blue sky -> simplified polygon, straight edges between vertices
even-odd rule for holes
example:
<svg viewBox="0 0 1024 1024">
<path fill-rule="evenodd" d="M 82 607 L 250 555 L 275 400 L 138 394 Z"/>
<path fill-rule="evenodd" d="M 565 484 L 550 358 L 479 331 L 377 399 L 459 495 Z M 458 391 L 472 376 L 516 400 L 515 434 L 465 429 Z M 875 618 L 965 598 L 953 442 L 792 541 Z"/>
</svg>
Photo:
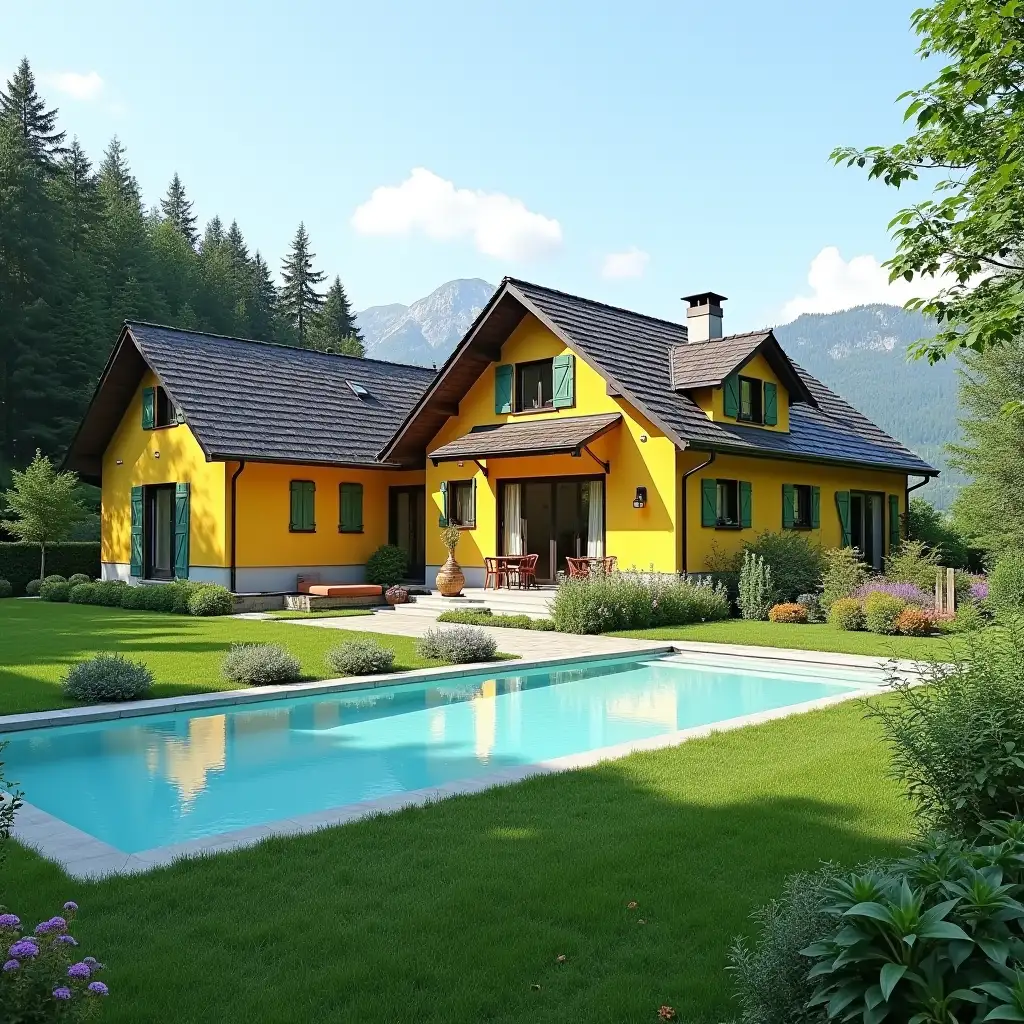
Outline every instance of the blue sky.
<svg viewBox="0 0 1024 1024">
<path fill-rule="evenodd" d="M 925 81 L 908 20 L 918 0 L 781 0 L 585 2 L 311 2 L 60 2 L 0 3 L 0 72 L 5 80 L 22 55 L 28 55 L 47 96 L 96 161 L 112 135 L 121 137 L 148 204 L 156 201 L 177 169 L 203 222 L 215 213 L 237 219 L 248 241 L 276 267 L 300 219 L 308 226 L 321 270 L 340 274 L 356 307 L 415 299 L 449 278 L 481 276 L 495 283 L 506 273 L 662 316 L 681 318 L 680 294 L 710 288 L 728 294 L 727 324 L 733 331 L 791 318 L 796 312 L 908 297 L 906 290 L 889 291 L 876 264 L 892 252 L 885 224 L 905 198 L 855 171 L 835 169 L 826 160 L 834 145 L 891 142 L 905 135 L 896 95 Z"/>
</svg>

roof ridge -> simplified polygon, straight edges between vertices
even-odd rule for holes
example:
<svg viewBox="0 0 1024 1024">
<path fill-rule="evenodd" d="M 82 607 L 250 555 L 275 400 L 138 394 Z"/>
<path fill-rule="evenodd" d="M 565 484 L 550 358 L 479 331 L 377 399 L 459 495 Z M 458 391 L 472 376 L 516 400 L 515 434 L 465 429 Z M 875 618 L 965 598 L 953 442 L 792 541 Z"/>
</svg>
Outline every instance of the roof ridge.
<svg viewBox="0 0 1024 1024">
<path fill-rule="evenodd" d="M 436 374 L 436 369 L 411 363 L 406 363 L 363 356 L 354 356 L 338 353 L 324 352 L 283 343 L 196 330 L 181 328 L 149 321 L 125 319 L 124 325 L 128 327 L 135 325 L 188 334 L 261 346 L 336 358 L 350 360 L 360 364 L 373 363 L 381 365 L 415 369 Z"/>
</svg>

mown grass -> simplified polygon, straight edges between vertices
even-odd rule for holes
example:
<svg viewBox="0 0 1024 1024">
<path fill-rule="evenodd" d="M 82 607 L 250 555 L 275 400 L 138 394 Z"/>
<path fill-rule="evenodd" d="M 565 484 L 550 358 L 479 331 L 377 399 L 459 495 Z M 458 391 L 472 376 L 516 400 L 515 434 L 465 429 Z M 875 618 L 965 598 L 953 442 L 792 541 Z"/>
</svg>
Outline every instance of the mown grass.
<svg viewBox="0 0 1024 1024">
<path fill-rule="evenodd" d="M 352 608 L 342 609 L 321 609 L 308 611 L 296 610 L 279 610 L 266 613 L 270 619 L 284 620 L 330 618 L 368 616 L 374 613 L 368 609 Z"/>
<path fill-rule="evenodd" d="M 826 624 L 791 624 L 732 619 L 684 626 L 617 632 L 609 635 L 657 640 L 672 640 L 749 645 L 919 660 L 948 660 L 956 650 L 963 650 L 964 640 L 958 636 L 913 637 L 887 636 L 865 632 L 842 631 Z"/>
<path fill-rule="evenodd" d="M 749 929 L 749 911 L 778 893 L 785 875 L 831 859 L 849 864 L 893 854 L 912 832 L 908 806 L 891 778 L 876 726 L 855 703 L 843 705 L 571 773 L 537 778 L 518 785 L 166 868 L 146 875 L 80 884 L 28 851 L 15 847 L 0 874 L 0 901 L 33 922 L 51 915 L 69 898 L 82 906 L 77 932 L 84 951 L 105 961 L 111 993 L 103 1017 L 112 1024 L 152 1020 L 254 1024 L 299 1021 L 531 1024 L 650 1024 L 662 1003 L 675 1007 L 683 1019 L 710 1023 L 735 1016 L 724 960 L 732 937 Z"/>
<path fill-rule="evenodd" d="M 101 652 L 118 652 L 148 665 L 157 680 L 152 696 L 163 697 L 236 688 L 221 677 L 221 663 L 232 643 L 252 642 L 279 643 L 297 655 L 308 678 L 331 677 L 323 661 L 326 650 L 349 639 L 367 637 L 366 633 L 233 618 L 198 618 L 160 613 L 10 599 L 0 601 L 0 714 L 13 714 L 74 706 L 60 693 L 59 678 L 72 664 Z M 396 651 L 395 671 L 437 665 L 418 656 L 415 638 L 379 635 L 377 640 Z"/>
</svg>

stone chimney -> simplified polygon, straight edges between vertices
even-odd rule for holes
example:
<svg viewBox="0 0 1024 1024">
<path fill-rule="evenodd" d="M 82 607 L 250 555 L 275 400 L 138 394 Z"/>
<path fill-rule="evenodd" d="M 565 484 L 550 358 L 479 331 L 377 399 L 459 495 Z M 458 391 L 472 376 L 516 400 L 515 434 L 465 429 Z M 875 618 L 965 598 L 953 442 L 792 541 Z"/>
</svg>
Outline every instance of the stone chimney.
<svg viewBox="0 0 1024 1024">
<path fill-rule="evenodd" d="M 726 297 L 715 292 L 702 292 L 683 297 L 683 301 L 688 302 L 687 315 L 688 341 L 692 343 L 704 342 L 721 338 L 723 334 L 722 326 L 723 318 L 722 302 L 726 301 Z"/>
</svg>

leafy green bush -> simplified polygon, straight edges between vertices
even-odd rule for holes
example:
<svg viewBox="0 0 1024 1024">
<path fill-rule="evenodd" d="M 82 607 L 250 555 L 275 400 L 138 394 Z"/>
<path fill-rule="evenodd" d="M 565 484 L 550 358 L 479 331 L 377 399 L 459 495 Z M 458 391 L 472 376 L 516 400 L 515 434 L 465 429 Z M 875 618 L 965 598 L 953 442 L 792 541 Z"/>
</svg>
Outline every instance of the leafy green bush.
<svg viewBox="0 0 1024 1024">
<path fill-rule="evenodd" d="M 861 603 L 854 598 L 844 597 L 833 601 L 829 609 L 827 620 L 828 624 L 838 629 L 848 631 L 857 631 L 865 629 L 865 614 Z"/>
<path fill-rule="evenodd" d="M 295 682 L 301 678 L 301 665 L 298 659 L 281 645 L 272 643 L 243 643 L 232 645 L 222 664 L 222 674 L 228 681 L 248 685 L 266 685 Z"/>
<path fill-rule="evenodd" d="M 337 647 L 329 649 L 325 655 L 325 661 L 329 671 L 342 676 L 357 676 L 393 672 L 395 652 L 392 648 L 383 646 L 377 641 L 371 638 L 350 640 Z"/>
<path fill-rule="evenodd" d="M 371 554 L 366 563 L 366 579 L 368 583 L 380 585 L 386 589 L 405 578 L 408 567 L 408 554 L 396 545 L 381 545 Z"/>
<path fill-rule="evenodd" d="M 988 621 L 978 606 L 973 603 L 967 603 L 958 607 L 954 618 L 946 625 L 949 632 L 961 634 L 975 632 L 985 627 Z"/>
<path fill-rule="evenodd" d="M 43 578 L 42 583 L 64 583 L 68 582 L 65 576 L 58 574 L 50 574 Z"/>
<path fill-rule="evenodd" d="M 0 599 L 11 597 L 13 593 L 13 588 L 11 583 L 7 579 L 0 578 Z"/>
<path fill-rule="evenodd" d="M 96 603 L 103 606 L 114 607 L 120 607 L 123 596 L 129 585 L 124 580 L 107 580 L 96 583 Z"/>
<path fill-rule="evenodd" d="M 490 660 L 495 656 L 497 647 L 495 639 L 479 628 L 472 626 L 455 626 L 448 629 L 431 628 L 420 639 L 417 650 L 421 657 L 453 664 L 459 664 Z"/>
<path fill-rule="evenodd" d="M 775 586 L 773 573 L 763 557 L 745 550 L 739 578 L 739 606 L 742 618 L 749 620 L 766 620 L 774 602 Z"/>
<path fill-rule="evenodd" d="M 99 602 L 97 598 L 99 591 L 100 584 L 94 582 L 78 583 L 70 589 L 69 598 L 69 602 L 77 604 L 98 604 Z"/>
<path fill-rule="evenodd" d="M 905 540 L 896 551 L 887 557 L 885 563 L 885 575 L 890 582 L 914 584 L 927 594 L 934 591 L 937 570 L 941 567 L 941 558 L 939 550 L 930 550 L 921 540 Z"/>
<path fill-rule="evenodd" d="M 43 581 L 39 579 L 30 579 L 25 585 L 25 595 L 32 597 L 38 596 Z"/>
<path fill-rule="evenodd" d="M 549 619 L 536 619 L 524 614 L 495 614 L 487 610 L 450 610 L 442 613 L 436 618 L 438 622 L 472 625 L 541 630 L 554 630 L 554 623 Z"/>
<path fill-rule="evenodd" d="M 162 584 L 142 584 L 123 588 L 121 592 L 121 607 L 127 609 L 170 612 L 174 609 L 176 595 L 172 588 L 176 585 L 172 583 Z"/>
<path fill-rule="evenodd" d="M 972 549 L 969 542 L 960 532 L 948 516 L 937 510 L 924 499 L 915 496 L 910 502 L 907 524 L 909 536 L 924 543 L 928 548 L 938 551 L 943 564 L 951 567 L 966 569 L 978 562 L 980 553 Z"/>
<path fill-rule="evenodd" d="M 92 578 L 83 573 L 75 573 L 69 576 L 67 581 L 72 588 L 82 583 L 88 583 L 92 582 Z"/>
<path fill-rule="evenodd" d="M 823 552 L 822 589 L 821 605 L 827 612 L 835 601 L 851 597 L 857 589 L 867 581 L 869 574 L 856 551 L 851 547 L 827 549 Z"/>
<path fill-rule="evenodd" d="M 42 600 L 52 602 L 67 602 L 69 598 L 71 589 L 69 583 L 61 578 L 48 578 L 41 583 L 39 594 Z"/>
<path fill-rule="evenodd" d="M 90 659 L 76 664 L 61 678 L 61 688 L 66 697 L 77 701 L 92 703 L 115 702 L 137 700 L 148 696 L 153 684 L 153 675 L 144 663 L 132 661 L 119 654 L 100 654 Z"/>
<path fill-rule="evenodd" d="M 816 588 L 821 577 L 823 565 L 822 551 L 819 545 L 812 543 L 805 534 L 791 530 L 775 531 L 766 531 L 757 536 L 755 540 L 744 545 L 744 550 L 762 557 L 770 570 L 773 583 L 773 603 L 791 602 L 800 594 Z"/>
<path fill-rule="evenodd" d="M 865 626 L 870 632 L 886 635 L 895 635 L 898 631 L 896 625 L 896 620 L 907 606 L 907 602 L 896 596 L 882 592 L 874 592 L 869 595 L 864 603 L 864 610 Z"/>
<path fill-rule="evenodd" d="M 1024 613 L 1024 551 L 1011 550 L 1006 552 L 998 558 L 989 576 L 989 591 L 988 602 L 998 615 L 1016 615 Z"/>
<path fill-rule="evenodd" d="M 230 591 L 220 585 L 209 584 L 203 585 L 188 598 L 188 611 L 191 616 L 214 616 L 231 614 L 233 610 L 233 597 Z"/>
<path fill-rule="evenodd" d="M 919 815 L 931 826 L 970 838 L 977 836 L 981 821 L 1024 816 L 1024 710 L 1024 629 L 1014 626 L 966 635 L 963 660 L 925 666 L 923 687 L 893 675 L 889 682 L 894 692 L 883 700 L 869 702 L 870 715 L 881 723 L 892 753 L 895 774 L 905 783 Z"/>
</svg>

